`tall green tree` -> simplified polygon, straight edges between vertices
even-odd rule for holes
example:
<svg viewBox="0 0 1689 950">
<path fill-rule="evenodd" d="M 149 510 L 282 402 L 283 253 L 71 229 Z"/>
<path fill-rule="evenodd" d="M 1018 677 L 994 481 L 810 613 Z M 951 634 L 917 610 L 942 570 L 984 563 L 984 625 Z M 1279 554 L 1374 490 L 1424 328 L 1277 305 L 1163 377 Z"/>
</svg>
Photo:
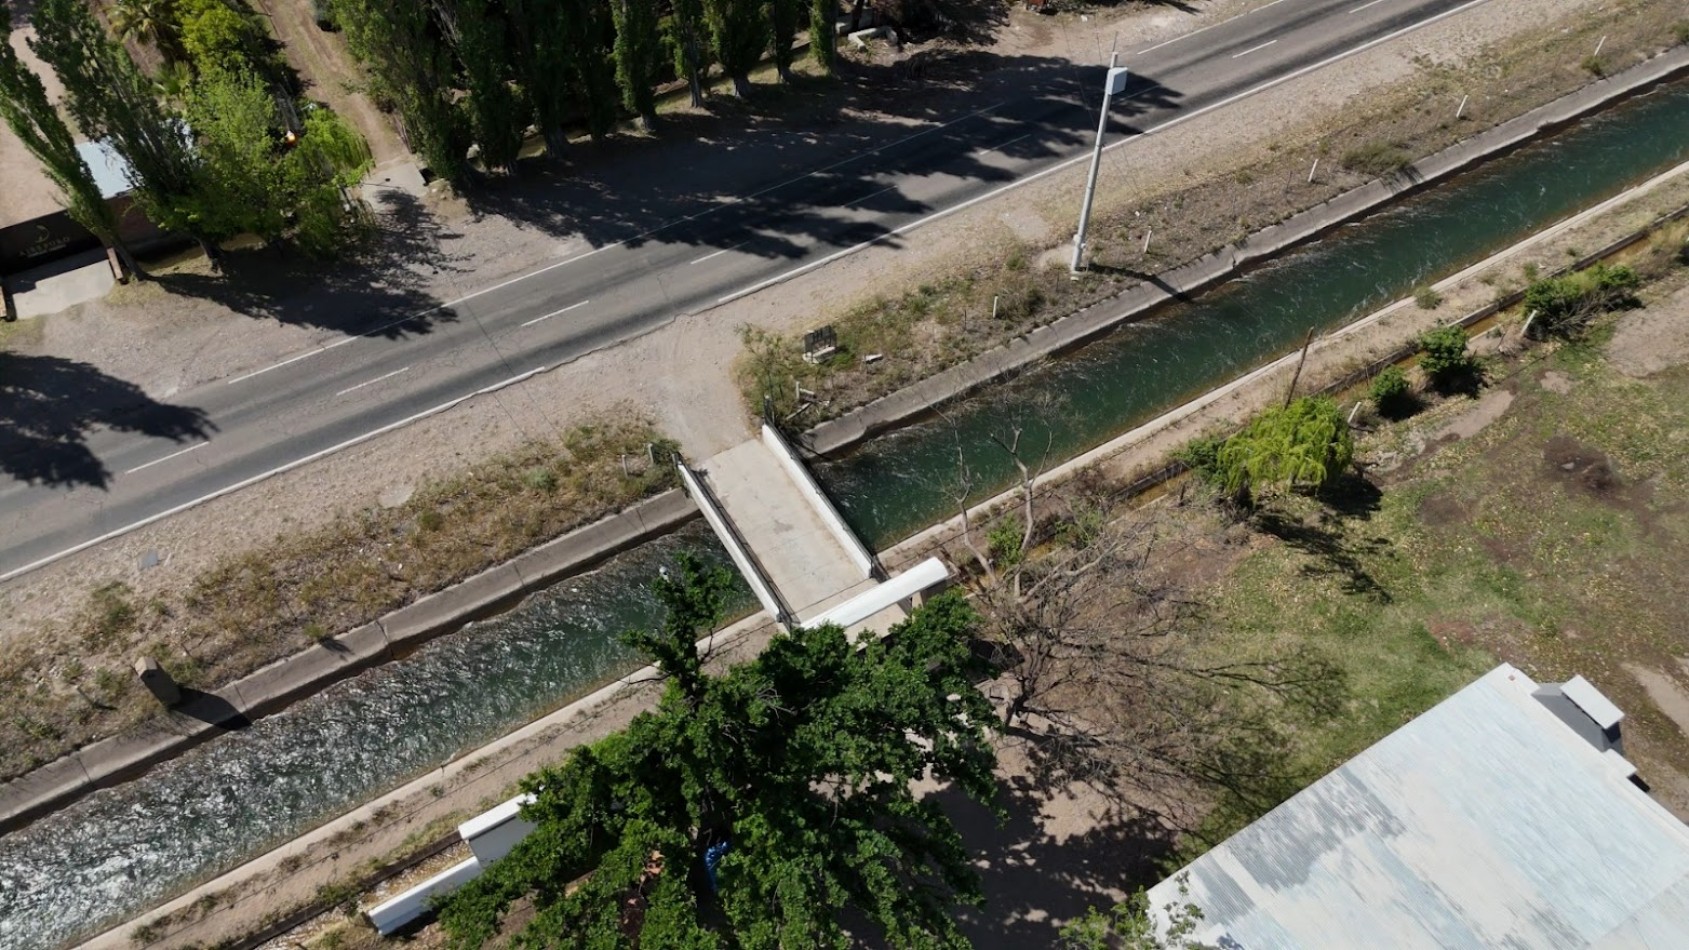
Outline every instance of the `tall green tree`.
<svg viewBox="0 0 1689 950">
<path fill-rule="evenodd" d="M 617 92 L 615 66 L 611 61 L 609 45 L 610 25 L 605 7 L 596 0 L 561 0 L 567 63 L 572 69 L 578 99 L 585 112 L 589 132 L 594 139 L 602 138 L 613 129 L 617 118 Z"/>
<path fill-rule="evenodd" d="M 227 0 L 172 0 L 180 45 L 196 73 L 216 69 L 229 71 L 260 70 L 272 72 L 273 59 L 265 49 L 267 37 L 253 15 L 235 7 Z"/>
<path fill-rule="evenodd" d="M 704 101 L 703 75 L 710 62 L 710 41 L 703 0 L 672 0 L 669 28 L 676 58 L 675 66 L 677 75 L 685 77 L 689 85 L 691 104 L 694 108 L 702 108 Z"/>
<path fill-rule="evenodd" d="M 350 47 L 369 70 L 376 99 L 392 105 L 399 114 L 407 143 L 437 176 L 460 182 L 467 169 L 465 157 L 469 138 L 462 115 L 451 99 L 453 83 L 450 53 L 432 24 L 428 4 L 385 0 L 332 0 L 334 16 L 343 29 Z"/>
<path fill-rule="evenodd" d="M 614 55 L 617 82 L 621 92 L 623 106 L 639 118 L 642 128 L 651 129 L 656 122 L 656 105 L 655 88 L 661 63 L 661 49 L 658 12 L 655 0 L 610 0 L 615 32 Z"/>
<path fill-rule="evenodd" d="M 562 8 L 563 0 L 506 0 L 505 9 L 513 37 L 513 63 L 535 123 L 546 143 L 548 154 L 559 155 L 566 144 L 565 125 L 575 93 L 574 71 L 566 64 L 570 48 Z"/>
<path fill-rule="evenodd" d="M 506 42 L 504 21 L 493 13 L 487 0 L 435 0 L 436 10 L 456 52 L 468 94 L 468 109 L 473 137 L 478 146 L 482 165 L 490 171 L 508 171 L 514 169 L 528 123 L 528 112 L 518 98 L 510 81 L 512 52 Z"/>
<path fill-rule="evenodd" d="M 221 241 L 248 232 L 268 241 L 278 241 L 286 229 L 290 203 L 282 185 L 281 172 L 275 145 L 281 125 L 273 96 L 263 83 L 250 73 L 211 69 L 191 83 L 184 105 L 185 117 L 194 133 L 203 168 L 202 185 L 196 197 L 195 212 L 201 226 Z"/>
<path fill-rule="evenodd" d="M 1317 487 L 1340 474 L 1353 461 L 1353 439 L 1347 423 L 1336 403 L 1326 397 L 1306 397 L 1262 413 L 1243 431 L 1226 440 L 1218 450 L 1217 463 L 1227 489 L 1245 500 L 1258 488 L 1276 485 Z"/>
<path fill-rule="evenodd" d="M 177 13 L 175 0 L 116 0 L 110 10 L 110 21 L 113 29 L 120 38 L 150 44 L 168 61 L 177 61 L 184 55 L 177 28 Z"/>
<path fill-rule="evenodd" d="M 781 83 L 789 83 L 792 77 L 791 68 L 794 57 L 793 46 L 803 10 L 803 0 L 768 0 L 768 14 L 771 54 Z"/>
<path fill-rule="evenodd" d="M 37 54 L 52 67 L 64 86 L 70 114 L 85 135 L 106 141 L 128 164 L 136 199 L 149 218 L 161 227 L 189 235 L 199 242 L 214 267 L 220 259 L 212 234 L 197 217 L 196 210 L 202 179 L 199 161 L 182 120 L 156 98 L 150 81 L 138 70 L 125 51 L 97 23 L 83 0 L 41 0 L 33 19 L 38 35 L 30 44 Z"/>
<path fill-rule="evenodd" d="M 117 216 L 98 188 L 90 170 L 77 149 L 73 133 L 49 100 L 39 77 L 23 62 L 10 42 L 11 12 L 5 0 L 0 0 L 0 116 L 29 152 L 39 160 L 48 176 L 62 192 L 62 201 L 70 217 L 115 250 L 124 269 L 140 278 L 147 276 L 120 235 Z"/>
<path fill-rule="evenodd" d="M 312 256 L 329 257 L 341 247 L 352 232 L 348 226 L 361 220 L 362 205 L 348 193 L 369 167 L 369 152 L 362 138 L 329 109 L 311 105 L 304 111 L 302 132 L 290 142 L 282 138 L 285 125 L 267 83 L 251 73 L 213 70 L 196 79 L 187 95 L 186 112 L 204 162 L 205 181 L 197 209 L 202 222 L 222 238 L 248 232 L 271 242 L 290 241 Z"/>
<path fill-rule="evenodd" d="M 536 798 L 523 812 L 537 827 L 512 853 L 447 901 L 440 918 L 457 947 L 477 947 L 497 931 L 514 901 L 530 899 L 534 912 L 521 937 L 536 946 L 761 947 L 843 947 L 849 944 L 840 918 L 849 913 L 873 921 L 894 946 L 966 947 L 952 914 L 955 904 L 981 900 L 979 880 L 954 825 L 933 797 L 917 795 L 911 784 L 925 776 L 949 782 L 982 803 L 992 799 L 994 754 L 984 731 L 994 712 L 967 677 L 968 647 L 978 617 L 959 595 L 943 594 L 918 610 L 885 641 L 872 641 L 859 651 L 836 626 L 777 637 L 757 659 L 717 675 L 704 671 L 692 643 L 718 621 L 728 578 L 687 560 L 676 578 L 658 587 L 669 614 L 659 629 L 630 637 L 670 678 L 660 704 L 618 733 L 525 780 L 524 789 Z"/>
<path fill-rule="evenodd" d="M 811 57 L 824 75 L 832 76 L 836 65 L 836 38 L 837 0 L 812 0 L 810 8 L 810 22 L 809 29 Z"/>
<path fill-rule="evenodd" d="M 704 0 L 704 10 L 715 58 L 732 82 L 735 95 L 742 97 L 749 93 L 749 74 L 759 61 L 769 42 L 769 26 L 761 0 Z"/>
</svg>

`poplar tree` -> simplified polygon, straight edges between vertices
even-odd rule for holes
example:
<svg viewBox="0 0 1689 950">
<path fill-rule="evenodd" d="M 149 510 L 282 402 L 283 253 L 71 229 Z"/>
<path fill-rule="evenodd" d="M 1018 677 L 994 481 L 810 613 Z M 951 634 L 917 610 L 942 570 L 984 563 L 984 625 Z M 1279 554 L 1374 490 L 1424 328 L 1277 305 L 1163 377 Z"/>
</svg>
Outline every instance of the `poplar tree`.
<svg viewBox="0 0 1689 950">
<path fill-rule="evenodd" d="M 708 64 L 709 50 L 708 29 L 705 21 L 704 0 L 672 0 L 671 35 L 675 46 L 677 75 L 684 76 L 688 81 L 692 107 L 701 108 L 704 102 L 702 75 Z"/>
<path fill-rule="evenodd" d="M 608 24 L 603 18 L 603 7 L 595 0 L 560 0 L 564 29 L 566 58 L 572 69 L 578 96 L 585 108 L 588 131 L 595 140 L 601 138 L 613 129 L 617 118 L 617 91 L 615 69 L 604 43 Z"/>
<path fill-rule="evenodd" d="M 469 114 L 473 136 L 479 148 L 482 165 L 490 171 L 513 170 L 522 144 L 527 123 L 527 114 L 508 81 L 511 52 L 505 40 L 505 23 L 491 14 L 487 0 L 436 0 L 436 9 L 456 51 L 468 93 Z"/>
<path fill-rule="evenodd" d="M 153 87 L 121 47 L 100 26 L 83 0 L 41 0 L 33 19 L 38 34 L 30 45 L 54 70 L 65 88 L 67 106 L 78 127 L 92 139 L 103 139 L 127 162 L 136 200 L 155 225 L 194 237 L 216 268 L 220 257 L 211 235 L 194 213 L 202 182 L 200 166 L 183 122 L 155 98 Z"/>
<path fill-rule="evenodd" d="M 812 0 L 810 11 L 810 53 L 813 60 L 824 75 L 833 76 L 836 63 L 836 26 L 837 0 Z"/>
<path fill-rule="evenodd" d="M 735 96 L 744 97 L 749 93 L 749 73 L 758 63 L 768 44 L 768 27 L 761 0 L 705 0 L 705 14 L 716 59 L 732 82 Z"/>
<path fill-rule="evenodd" d="M 100 191 L 87 164 L 77 150 L 73 134 L 47 96 L 40 78 L 23 62 L 11 44 L 11 12 L 5 0 L 0 0 L 0 115 L 29 152 L 40 161 L 47 175 L 62 192 L 62 201 L 69 216 L 115 250 L 124 269 L 142 279 L 147 276 L 119 234 L 119 220 Z"/>
<path fill-rule="evenodd" d="M 563 0 L 506 0 L 505 7 L 514 38 L 512 61 L 535 123 L 546 143 L 548 154 L 558 155 L 566 145 L 565 123 L 574 94 L 575 82 L 572 69 L 568 67 L 569 43 L 562 8 Z"/>
<path fill-rule="evenodd" d="M 792 78 L 791 67 L 794 57 L 793 46 L 802 10 L 802 0 L 768 0 L 768 12 L 771 42 L 771 52 L 780 82 L 789 84 Z"/>
<path fill-rule="evenodd" d="M 370 71 L 376 98 L 391 103 L 399 112 L 407 143 L 437 175 L 455 181 L 461 180 L 465 170 L 466 135 L 460 113 L 451 101 L 452 76 L 450 54 L 432 28 L 427 5 L 413 0 L 332 0 L 334 16 L 343 29 L 349 45 Z"/>
<path fill-rule="evenodd" d="M 614 55 L 617 81 L 620 88 L 624 107 L 638 117 L 642 128 L 649 130 L 654 126 L 656 118 L 655 88 L 661 57 L 659 34 L 659 20 L 654 0 L 610 0 L 615 30 Z"/>
</svg>

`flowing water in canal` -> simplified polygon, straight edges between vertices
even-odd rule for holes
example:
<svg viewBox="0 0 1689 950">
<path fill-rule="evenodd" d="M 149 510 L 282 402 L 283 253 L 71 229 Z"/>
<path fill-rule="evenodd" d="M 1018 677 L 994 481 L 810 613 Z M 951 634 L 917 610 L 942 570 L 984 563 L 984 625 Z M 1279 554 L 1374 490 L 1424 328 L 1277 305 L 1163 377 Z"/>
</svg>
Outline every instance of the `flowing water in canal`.
<svg viewBox="0 0 1689 950">
<path fill-rule="evenodd" d="M 592 573 L 562 582 L 511 612 L 434 643 L 406 660 L 374 670 L 212 743 L 0 839 L 0 946 L 13 950 L 48 948 L 122 920 L 581 694 L 635 665 L 614 635 L 655 617 L 648 584 L 680 548 L 702 549 L 723 563 L 726 555 L 696 522 L 680 533 L 619 556 Z M 952 512 L 945 485 L 953 479 L 958 443 L 977 473 L 1006 485 L 1010 464 L 988 441 L 1015 409 L 1057 403 L 1029 420 L 1029 445 L 1051 440 L 1053 460 L 1077 454 L 1192 396 L 1294 348 L 1310 325 L 1331 329 L 1689 157 L 1689 83 L 1651 93 L 1318 241 L 1188 304 L 1172 307 L 1015 380 L 948 408 L 945 420 L 929 420 L 875 440 L 819 474 L 855 526 L 878 548 Z"/>
<path fill-rule="evenodd" d="M 47 947 L 155 904 L 162 899 L 523 724 L 640 665 L 617 635 L 657 619 L 650 583 L 679 550 L 692 549 L 725 566 L 728 557 L 700 521 L 679 532 L 620 555 L 594 571 L 559 583 L 510 612 L 429 644 L 412 656 L 331 687 L 314 697 L 187 753 L 128 784 L 102 792 L 0 839 L 0 946 L 12 950 Z"/>
<path fill-rule="evenodd" d="M 943 413 L 881 437 L 819 472 L 817 476 L 870 547 L 881 549 L 954 512 L 958 444 L 978 485 L 976 501 L 1008 486 L 1014 476 L 1012 461 L 990 438 L 1014 425 L 1024 426 L 1023 446 L 1049 447 L 1051 464 L 1077 455 L 1195 396 L 1299 347 L 1309 327 L 1333 330 L 1618 192 L 1689 158 L 1689 83 L 1680 83 L 1644 96 L 1361 221 L 1341 228 L 1189 303 L 1163 308 L 1147 321 L 1127 326 L 1003 385 L 949 407 Z"/>
</svg>

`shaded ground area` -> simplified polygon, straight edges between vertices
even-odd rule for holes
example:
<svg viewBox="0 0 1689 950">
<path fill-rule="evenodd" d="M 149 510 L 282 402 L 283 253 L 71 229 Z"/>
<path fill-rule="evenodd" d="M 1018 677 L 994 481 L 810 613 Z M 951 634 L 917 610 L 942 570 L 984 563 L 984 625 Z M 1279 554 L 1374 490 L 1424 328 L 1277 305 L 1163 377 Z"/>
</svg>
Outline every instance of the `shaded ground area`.
<svg viewBox="0 0 1689 950">
<path fill-rule="evenodd" d="M 0 351 L 0 472 L 30 484 L 106 486 L 113 475 L 85 443 L 90 434 L 99 428 L 138 433 L 185 443 L 208 439 L 215 427 L 199 409 L 154 400 L 133 383 L 107 375 L 89 364 L 54 356 L 30 356 Z"/>
</svg>

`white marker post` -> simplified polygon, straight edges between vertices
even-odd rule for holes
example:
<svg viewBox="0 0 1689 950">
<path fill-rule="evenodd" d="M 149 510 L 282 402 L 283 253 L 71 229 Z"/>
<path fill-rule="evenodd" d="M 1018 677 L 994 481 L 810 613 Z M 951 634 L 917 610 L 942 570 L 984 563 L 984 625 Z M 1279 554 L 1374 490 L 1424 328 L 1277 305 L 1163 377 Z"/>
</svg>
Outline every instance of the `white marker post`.
<svg viewBox="0 0 1689 950">
<path fill-rule="evenodd" d="M 1128 69 L 1117 66 L 1118 53 L 1111 53 L 1110 64 L 1105 81 L 1105 92 L 1100 112 L 1098 130 L 1080 215 L 1070 270 L 1073 275 L 1078 275 L 1083 269 L 1083 261 L 1086 245 L 1085 239 L 1102 155 L 1104 137 L 1112 98 L 1124 89 L 1128 78 Z"/>
</svg>

